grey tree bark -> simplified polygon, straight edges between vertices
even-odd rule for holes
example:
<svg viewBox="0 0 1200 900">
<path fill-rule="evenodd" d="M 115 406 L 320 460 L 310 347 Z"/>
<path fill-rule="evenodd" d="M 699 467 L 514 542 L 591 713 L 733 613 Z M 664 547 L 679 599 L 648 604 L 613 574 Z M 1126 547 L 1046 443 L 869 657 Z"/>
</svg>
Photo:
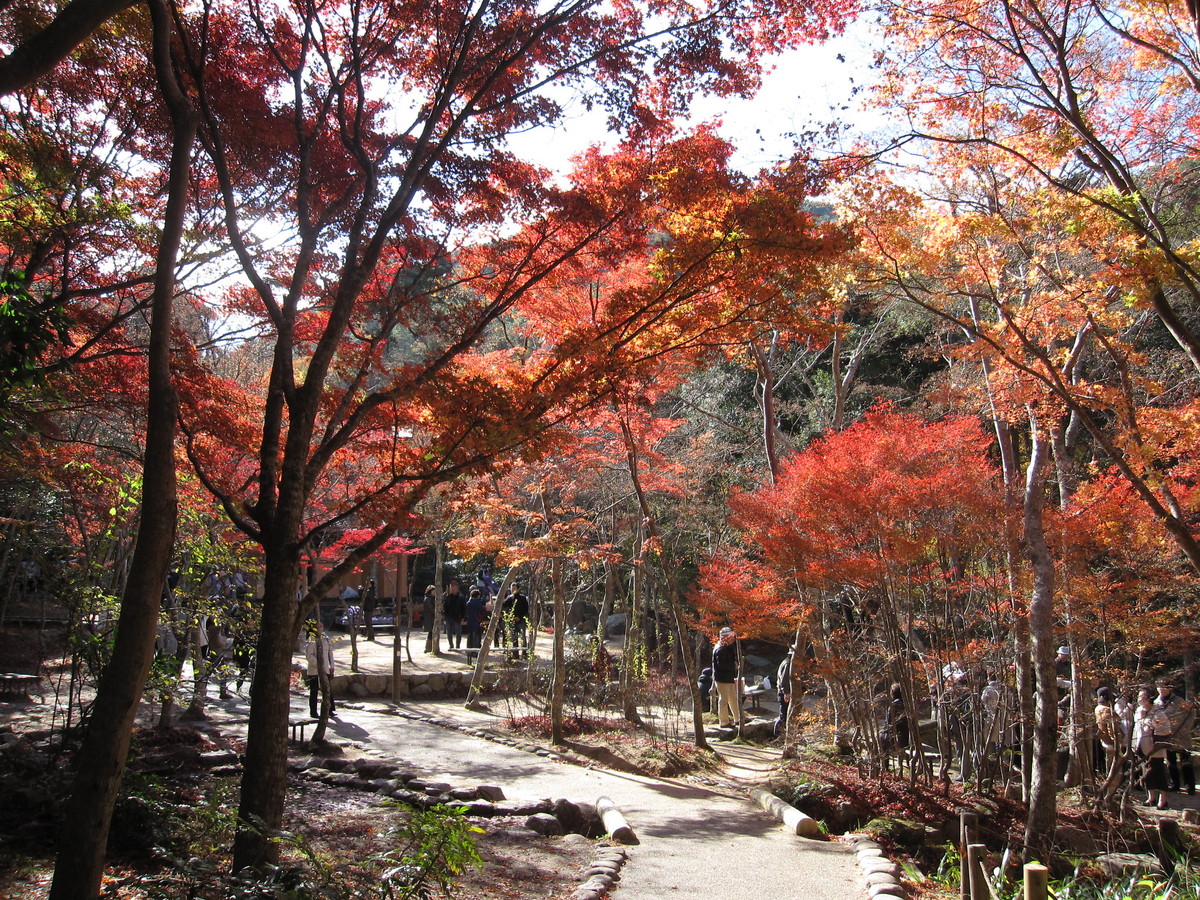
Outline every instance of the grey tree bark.
<svg viewBox="0 0 1200 900">
<path fill-rule="evenodd" d="M 1054 662 L 1053 605 L 1055 586 L 1055 565 L 1045 536 L 1044 523 L 1045 488 L 1047 477 L 1048 445 L 1035 417 L 1031 412 L 1031 456 L 1027 471 L 1023 526 L 1026 550 L 1033 574 L 1033 586 L 1028 616 L 1032 666 L 1036 679 L 1035 712 L 1033 735 L 1033 761 L 1025 842 L 1030 858 L 1043 858 L 1052 841 L 1056 816 L 1057 782 L 1056 738 L 1057 728 L 1057 689 Z"/>
</svg>

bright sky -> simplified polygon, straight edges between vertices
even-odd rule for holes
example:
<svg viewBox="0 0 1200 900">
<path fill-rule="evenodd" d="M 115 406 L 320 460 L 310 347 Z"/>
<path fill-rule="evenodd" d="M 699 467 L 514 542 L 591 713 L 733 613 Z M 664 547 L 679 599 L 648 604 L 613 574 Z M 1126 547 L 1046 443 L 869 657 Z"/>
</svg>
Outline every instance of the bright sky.
<svg viewBox="0 0 1200 900">
<path fill-rule="evenodd" d="M 830 122 L 842 122 L 853 135 L 862 135 L 866 130 L 883 126 L 882 116 L 864 111 L 863 105 L 868 98 L 868 87 L 874 83 L 872 42 L 877 40 L 877 31 L 867 22 L 856 22 L 841 36 L 821 45 L 805 46 L 780 57 L 774 70 L 765 76 L 763 87 L 754 99 L 746 101 L 707 100 L 695 106 L 699 120 L 722 118 L 724 125 L 720 132 L 739 147 L 737 162 L 746 172 L 755 172 L 790 156 L 795 144 L 792 135 L 819 128 Z M 816 148 L 819 155 L 833 152 L 837 148 L 819 143 Z"/>
<path fill-rule="evenodd" d="M 868 87 L 875 78 L 870 66 L 873 55 L 872 42 L 877 40 L 877 31 L 869 22 L 855 22 L 845 34 L 822 45 L 806 46 L 781 56 L 768 74 L 758 95 L 752 100 L 701 99 L 694 106 L 696 121 L 722 120 L 721 134 L 740 147 L 734 162 L 749 174 L 789 157 L 795 144 L 792 135 L 819 128 L 832 120 L 847 123 L 856 135 L 883 125 L 883 116 L 862 110 Z M 603 115 L 581 113 L 554 131 L 538 131 L 510 140 L 514 149 L 522 155 L 526 154 L 550 168 L 561 171 L 571 157 L 605 136 Z M 835 147 L 817 146 L 818 154 L 831 153 Z"/>
</svg>

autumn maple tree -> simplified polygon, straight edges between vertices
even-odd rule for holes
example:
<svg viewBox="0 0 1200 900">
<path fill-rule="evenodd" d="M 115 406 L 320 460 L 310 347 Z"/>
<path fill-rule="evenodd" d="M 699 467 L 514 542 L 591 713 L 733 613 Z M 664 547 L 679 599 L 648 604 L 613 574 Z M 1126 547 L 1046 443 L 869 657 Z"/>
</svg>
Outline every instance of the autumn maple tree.
<svg viewBox="0 0 1200 900">
<path fill-rule="evenodd" d="M 709 230 L 706 239 L 667 241 L 652 264 L 653 244 L 697 182 L 680 166 L 721 176 L 721 160 L 704 156 L 704 137 L 672 139 L 671 124 L 697 90 L 740 92 L 752 89 L 761 54 L 825 33 L 843 12 L 835 5 L 691 4 L 663 10 L 604 9 L 585 4 L 437 6 L 422 4 L 361 8 L 345 18 L 332 8 L 205 5 L 181 13 L 188 72 L 200 109 L 204 201 L 220 207 L 225 240 L 238 261 L 242 280 L 227 293 L 228 309 L 254 321 L 267 367 L 259 380 L 233 382 L 193 353 L 178 358 L 189 459 L 237 525 L 263 546 L 263 616 L 234 866 L 259 866 L 276 852 L 266 834 L 283 816 L 289 658 L 305 607 L 296 603 L 300 555 L 316 533 L 339 523 L 371 524 L 375 532 L 307 592 L 310 600 L 377 548 L 431 486 L 484 467 L 525 444 L 534 433 L 607 395 L 624 371 L 749 317 L 767 318 L 771 305 L 758 296 L 733 304 L 714 288 L 738 267 L 742 235 Z M 583 159 L 572 185 L 560 187 L 505 146 L 508 134 L 558 122 L 563 91 L 611 112 L 611 127 L 626 137 L 616 153 Z M 560 331 L 525 328 L 516 312 L 590 297 L 587 285 L 601 273 L 641 264 L 633 285 L 594 299 L 586 317 L 559 317 Z"/>
<path fill-rule="evenodd" d="M 917 306 L 944 322 L 941 342 L 964 376 L 959 381 L 993 426 L 1010 510 L 1009 565 L 1023 552 L 1029 564 L 1021 582 L 1029 603 L 1014 600 L 1017 657 L 1033 664 L 1017 668 L 1022 715 L 1036 721 L 1034 742 L 1024 745 L 1029 846 L 1044 847 L 1054 823 L 1056 692 L 1033 687 L 1051 683 L 1055 629 L 1068 629 L 1072 609 L 1062 578 L 1095 564 L 1071 556 L 1057 539 L 1058 518 L 1076 515 L 1076 495 L 1096 478 L 1095 466 L 1112 466 L 1194 566 L 1200 558 L 1191 524 L 1189 475 L 1171 449 L 1190 415 L 1191 397 L 1172 395 L 1181 364 L 1195 369 L 1196 341 L 1184 311 L 1195 296 L 1190 160 L 1194 153 L 1196 22 L 1187 6 L 1114 5 L 1002 0 L 978 4 L 917 0 L 887 5 L 885 20 L 888 42 L 880 100 L 903 114 L 896 145 L 920 149 L 922 178 L 863 181 L 857 202 L 848 205 L 863 240 L 864 264 L 853 277 L 870 291 Z M 1087 707 L 1080 678 L 1071 686 L 1076 717 Z"/>
<path fill-rule="evenodd" d="M 997 473 L 987 454 L 988 440 L 976 420 L 959 416 L 929 423 L 912 414 L 881 406 L 841 432 L 829 434 L 784 461 L 776 481 L 730 499 L 741 544 L 717 552 L 704 569 L 696 604 L 711 617 L 737 620 L 751 633 L 785 639 L 800 627 L 799 640 L 816 648 L 818 671 L 828 683 L 843 726 L 874 735 L 870 703 L 862 700 L 859 687 L 880 679 L 901 683 L 909 707 L 926 694 L 927 673 L 906 663 L 908 637 L 916 623 L 937 639 L 937 646 L 929 648 L 933 662 L 945 664 L 959 641 L 952 620 L 984 583 L 1004 542 L 997 542 L 996 524 L 1003 516 Z M 881 642 L 884 654 L 868 654 L 865 642 Z"/>
</svg>

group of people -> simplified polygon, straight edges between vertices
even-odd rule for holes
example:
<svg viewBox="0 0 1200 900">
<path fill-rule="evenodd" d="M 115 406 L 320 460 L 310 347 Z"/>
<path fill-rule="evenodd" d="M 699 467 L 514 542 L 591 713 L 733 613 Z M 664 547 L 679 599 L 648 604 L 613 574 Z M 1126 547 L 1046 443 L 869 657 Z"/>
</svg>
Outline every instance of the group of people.
<svg viewBox="0 0 1200 900">
<path fill-rule="evenodd" d="M 465 633 L 468 648 L 480 648 L 483 624 L 493 609 L 492 597 L 485 598 L 481 587 L 473 587 L 465 598 L 458 581 L 453 579 L 439 601 L 435 586 L 429 585 L 424 592 L 422 614 L 426 631 L 432 635 L 438 603 L 449 647 L 453 649 L 461 648 Z M 331 640 L 314 619 L 306 627 L 305 651 L 311 717 L 319 716 L 320 675 L 333 676 L 334 660 Z M 514 582 L 501 607 L 504 645 L 512 651 L 528 649 L 529 599 Z M 373 602 L 368 613 L 368 603 L 375 598 L 375 583 L 373 578 L 364 589 L 346 588 L 339 597 L 346 602 L 362 600 L 361 608 L 356 604 L 347 608 L 352 622 L 357 625 L 365 618 L 368 640 L 374 639 L 370 623 L 376 606 Z"/>
<path fill-rule="evenodd" d="M 490 593 L 485 597 L 484 588 L 474 586 L 464 598 L 458 580 L 452 580 L 439 602 L 434 585 L 428 586 L 424 594 L 422 614 L 425 629 L 431 636 L 435 625 L 438 602 L 449 648 L 456 649 L 462 648 L 465 634 L 467 649 L 480 648 L 484 624 L 494 609 L 494 601 Z M 519 584 L 513 583 L 501 606 L 502 644 L 515 652 L 527 652 L 530 611 L 529 599 L 521 590 Z"/>
<path fill-rule="evenodd" d="M 1167 791 L 1182 791 L 1194 796 L 1197 782 L 1191 756 L 1196 717 L 1195 705 L 1179 693 L 1170 680 L 1164 679 L 1151 686 L 1125 690 L 1118 694 L 1106 686 L 1096 691 L 1095 721 L 1097 741 L 1096 768 L 1114 788 L 1119 783 L 1130 757 L 1138 763 L 1133 774 L 1146 792 L 1146 802 L 1160 809 L 1168 808 Z M 974 690 L 966 673 L 954 665 L 946 667 L 944 691 L 932 698 L 944 757 L 958 761 L 961 778 L 969 778 L 981 754 L 997 755 L 1014 740 L 1009 732 L 1016 721 L 1005 687 L 994 672 L 976 680 Z M 721 628 L 713 647 L 711 667 L 703 670 L 698 684 L 705 713 L 711 711 L 710 693 L 714 688 L 718 726 L 725 729 L 741 722 L 741 709 L 736 635 L 732 627 Z M 880 740 L 885 750 L 906 748 L 912 738 L 901 691 L 897 683 L 886 696 Z M 776 727 L 777 735 L 786 722 L 791 699 L 793 645 L 778 668 L 776 686 L 780 712 Z M 1069 648 L 1060 648 L 1056 662 L 1058 690 L 1070 688 Z M 1069 705 L 1069 694 L 1063 693 L 1063 705 Z"/>
<path fill-rule="evenodd" d="M 1140 782 L 1146 793 L 1146 802 L 1160 809 L 1168 809 L 1167 791 L 1186 791 L 1190 796 L 1195 794 L 1195 775 L 1191 757 L 1191 750 L 1196 718 L 1194 704 L 1178 693 L 1170 680 L 1160 680 L 1153 686 L 1140 686 L 1135 701 L 1132 688 L 1116 694 L 1108 687 L 1098 688 L 1094 714 L 1098 739 L 1102 750 L 1101 766 L 1107 768 L 1110 783 L 1119 779 L 1123 765 L 1130 751 L 1140 764 Z"/>
<path fill-rule="evenodd" d="M 232 698 L 227 682 L 234 676 L 237 692 L 253 677 L 258 629 L 258 614 L 245 573 L 210 571 L 200 583 L 207 600 L 197 608 L 184 607 L 175 593 L 181 577 L 178 569 L 172 568 L 164 584 L 162 595 L 163 616 L 157 627 L 155 650 L 157 657 L 174 657 L 180 668 L 189 656 L 193 663 L 194 680 L 199 688 L 206 686 L 211 679 L 217 683 L 221 700 Z"/>
</svg>

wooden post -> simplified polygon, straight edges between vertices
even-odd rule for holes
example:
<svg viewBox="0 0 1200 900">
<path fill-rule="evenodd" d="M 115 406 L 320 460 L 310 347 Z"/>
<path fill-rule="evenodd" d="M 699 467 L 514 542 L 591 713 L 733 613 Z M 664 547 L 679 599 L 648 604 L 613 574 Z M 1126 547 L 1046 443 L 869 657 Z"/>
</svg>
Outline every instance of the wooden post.
<svg viewBox="0 0 1200 900">
<path fill-rule="evenodd" d="M 970 900 L 991 900 L 990 893 L 983 867 L 983 858 L 986 852 L 986 845 L 973 843 L 967 846 L 967 861 L 970 872 Z"/>
<path fill-rule="evenodd" d="M 603 825 L 613 841 L 623 844 L 634 844 L 639 843 L 634 832 L 611 799 L 607 797 L 599 797 L 596 802 L 597 811 L 601 817 Z"/>
<path fill-rule="evenodd" d="M 961 900 L 971 900 L 971 872 L 967 862 L 967 849 L 969 845 L 975 842 L 978 828 L 978 814 L 974 811 L 960 810 L 960 838 L 959 842 L 960 854 L 960 894 Z"/>
<path fill-rule="evenodd" d="M 1024 866 L 1024 900 L 1047 900 L 1048 892 L 1048 870 L 1046 866 L 1035 863 L 1029 863 Z"/>
<path fill-rule="evenodd" d="M 1179 822 L 1174 819 L 1166 817 L 1158 818 L 1158 829 L 1161 840 L 1164 846 L 1176 850 L 1181 850 L 1184 844 L 1181 834 L 1181 830 L 1179 826 Z"/>
</svg>

